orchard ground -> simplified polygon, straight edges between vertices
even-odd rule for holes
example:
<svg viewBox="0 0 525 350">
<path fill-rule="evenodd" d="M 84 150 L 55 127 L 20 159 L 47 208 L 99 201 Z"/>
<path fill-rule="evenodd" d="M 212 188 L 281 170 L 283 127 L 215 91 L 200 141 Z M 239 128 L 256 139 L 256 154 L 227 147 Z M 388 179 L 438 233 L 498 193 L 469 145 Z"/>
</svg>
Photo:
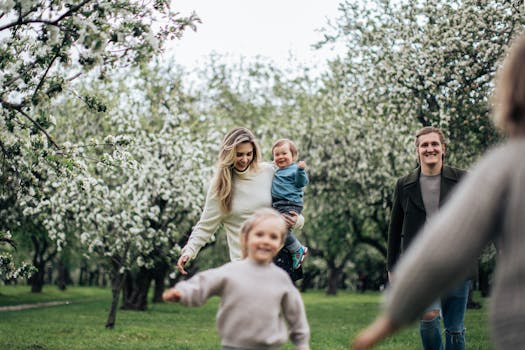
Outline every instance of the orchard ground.
<svg viewBox="0 0 525 350">
<path fill-rule="evenodd" d="M 41 303 L 38 307 L 0 312 L 0 349 L 23 349 L 162 349 L 193 350 L 219 349 L 220 340 L 215 329 L 215 315 L 220 300 L 214 297 L 203 307 L 190 309 L 177 304 L 150 304 L 146 312 L 118 310 L 116 328 L 110 331 L 104 328 L 111 300 L 111 289 L 84 287 L 69 287 L 64 293 L 53 286 L 46 286 L 43 293 L 38 294 L 30 293 L 28 286 L 0 286 L 0 307 L 12 307 L 18 305 Z M 312 332 L 311 349 L 349 349 L 350 340 L 364 327 L 376 317 L 380 307 L 381 295 L 375 291 L 362 294 L 350 292 L 340 292 L 335 296 L 328 296 L 322 291 L 309 291 L 302 294 Z M 466 320 L 468 349 L 493 350 L 490 344 L 487 323 L 487 312 L 489 299 L 483 299 L 476 295 L 475 299 L 484 305 L 481 309 L 467 311 Z M 397 350 L 416 349 L 420 347 L 417 324 L 381 344 L 377 350 Z M 287 343 L 282 350 L 290 350 L 294 348 L 291 343 Z M 51 306 L 50 302 L 58 303 Z"/>
</svg>

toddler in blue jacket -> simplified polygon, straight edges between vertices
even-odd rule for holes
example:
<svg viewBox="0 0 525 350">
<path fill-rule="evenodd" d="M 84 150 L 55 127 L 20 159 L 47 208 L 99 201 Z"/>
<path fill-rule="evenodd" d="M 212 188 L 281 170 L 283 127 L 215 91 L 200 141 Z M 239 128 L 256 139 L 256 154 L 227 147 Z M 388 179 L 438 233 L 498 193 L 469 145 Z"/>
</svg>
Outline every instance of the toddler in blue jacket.
<svg viewBox="0 0 525 350">
<path fill-rule="evenodd" d="M 300 161 L 296 163 L 297 157 L 297 149 L 294 143 L 288 139 L 279 139 L 274 144 L 272 148 L 273 159 L 274 163 L 277 168 L 275 172 L 272 184 L 272 207 L 281 213 L 288 214 L 291 210 L 301 214 L 303 207 L 303 189 L 308 183 L 308 177 L 306 173 L 306 165 L 305 161 Z M 289 229 L 285 241 L 285 248 L 291 253 L 293 262 L 293 268 L 297 269 L 301 266 L 308 251 L 308 248 L 302 245 Z"/>
</svg>

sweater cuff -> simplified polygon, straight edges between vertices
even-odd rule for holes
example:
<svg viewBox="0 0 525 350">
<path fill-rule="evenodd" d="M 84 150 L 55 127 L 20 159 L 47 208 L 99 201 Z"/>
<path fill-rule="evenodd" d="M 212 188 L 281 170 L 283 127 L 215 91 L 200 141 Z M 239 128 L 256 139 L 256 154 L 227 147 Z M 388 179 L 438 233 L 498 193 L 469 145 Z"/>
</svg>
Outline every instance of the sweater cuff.
<svg viewBox="0 0 525 350">
<path fill-rule="evenodd" d="M 196 252 L 190 247 L 186 245 L 186 246 L 182 248 L 181 252 L 181 256 L 185 255 L 188 256 L 189 256 L 190 260 L 193 260 L 195 258 Z"/>
</svg>

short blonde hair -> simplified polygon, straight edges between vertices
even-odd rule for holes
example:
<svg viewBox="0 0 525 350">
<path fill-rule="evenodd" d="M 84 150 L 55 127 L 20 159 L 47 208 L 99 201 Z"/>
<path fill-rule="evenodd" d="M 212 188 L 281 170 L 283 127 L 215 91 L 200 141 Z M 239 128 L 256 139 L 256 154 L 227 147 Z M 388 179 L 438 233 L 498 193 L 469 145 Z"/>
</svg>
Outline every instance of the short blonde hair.
<svg viewBox="0 0 525 350">
<path fill-rule="evenodd" d="M 431 126 L 427 126 L 420 129 L 416 132 L 415 139 L 415 146 L 419 148 L 419 137 L 427 134 L 434 133 L 438 134 L 441 143 L 445 145 L 447 144 L 447 143 L 443 130 L 437 127 Z"/>
<path fill-rule="evenodd" d="M 278 147 L 288 144 L 292 155 L 293 160 L 295 161 L 297 158 L 298 153 L 297 148 L 294 142 L 289 139 L 284 138 L 276 141 L 274 143 L 272 147 L 272 155 L 275 148 Z"/>
<path fill-rule="evenodd" d="M 288 228 L 286 223 L 280 214 L 276 210 L 269 208 L 264 208 L 255 211 L 243 224 L 240 233 L 241 249 L 242 259 L 246 258 L 248 255 L 248 236 L 249 232 L 253 230 L 256 225 L 267 219 L 277 219 L 279 223 L 278 231 L 281 235 L 281 247 L 284 246 L 284 243 Z"/>
<path fill-rule="evenodd" d="M 508 56 L 504 61 L 503 65 L 496 75 L 496 88 L 493 96 L 494 110 L 493 118 L 495 125 L 510 135 L 525 134 L 525 35 L 523 34 L 516 39 L 511 48 Z"/>
</svg>

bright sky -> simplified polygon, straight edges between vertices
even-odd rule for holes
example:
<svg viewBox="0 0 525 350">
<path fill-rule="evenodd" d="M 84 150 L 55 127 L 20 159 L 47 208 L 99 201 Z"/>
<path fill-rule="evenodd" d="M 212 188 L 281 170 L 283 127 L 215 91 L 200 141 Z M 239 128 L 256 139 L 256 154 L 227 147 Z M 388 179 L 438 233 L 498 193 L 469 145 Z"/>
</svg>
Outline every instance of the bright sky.
<svg viewBox="0 0 525 350">
<path fill-rule="evenodd" d="M 203 22 L 197 26 L 197 32 L 189 30 L 169 50 L 169 54 L 175 56 L 176 62 L 190 69 L 206 62 L 207 57 L 213 52 L 226 55 L 232 60 L 237 61 L 241 56 L 251 58 L 258 56 L 268 57 L 282 68 L 289 67 L 292 56 L 300 64 L 312 67 L 322 65 L 328 57 L 336 57 L 336 52 L 327 48 L 321 51 L 312 49 L 311 45 L 324 38 L 317 30 L 326 25 L 328 19 L 333 20 L 338 14 L 337 8 L 340 0 L 175 0 L 172 4 L 177 12 L 187 16 L 194 10 Z"/>
</svg>

